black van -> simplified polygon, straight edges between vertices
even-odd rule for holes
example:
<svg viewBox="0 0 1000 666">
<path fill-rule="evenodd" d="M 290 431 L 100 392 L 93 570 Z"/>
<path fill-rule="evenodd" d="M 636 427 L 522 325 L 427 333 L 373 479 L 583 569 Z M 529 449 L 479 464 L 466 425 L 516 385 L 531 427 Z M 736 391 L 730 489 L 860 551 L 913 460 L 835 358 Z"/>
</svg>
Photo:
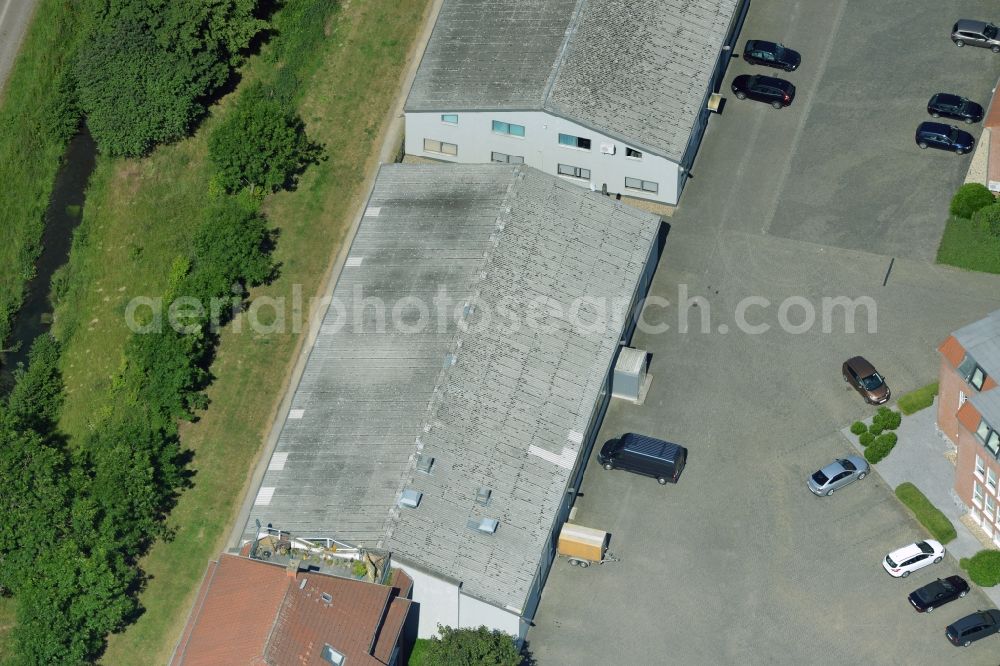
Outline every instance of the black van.
<svg viewBox="0 0 1000 666">
<path fill-rule="evenodd" d="M 654 477 L 662 485 L 668 482 L 676 483 L 685 467 L 687 458 L 687 449 L 683 446 L 636 433 L 627 433 L 620 438 L 610 440 L 604 444 L 598 455 L 598 460 L 605 470 L 621 469 Z"/>
</svg>

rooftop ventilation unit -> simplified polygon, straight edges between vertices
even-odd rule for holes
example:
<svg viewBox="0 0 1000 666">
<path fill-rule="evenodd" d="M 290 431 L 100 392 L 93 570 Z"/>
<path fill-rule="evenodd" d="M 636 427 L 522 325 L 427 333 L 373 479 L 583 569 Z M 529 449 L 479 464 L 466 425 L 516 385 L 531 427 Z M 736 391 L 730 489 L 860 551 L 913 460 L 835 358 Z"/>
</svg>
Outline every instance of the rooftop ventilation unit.
<svg viewBox="0 0 1000 666">
<path fill-rule="evenodd" d="M 499 524 L 499 520 L 488 518 L 483 518 L 478 520 L 472 517 L 468 522 L 468 526 L 471 528 L 486 534 L 494 534 Z"/>
<path fill-rule="evenodd" d="M 488 505 L 490 499 L 491 493 L 491 489 L 482 485 L 478 490 L 476 496 L 476 503 L 480 505 L 484 506 Z"/>
<path fill-rule="evenodd" d="M 412 489 L 405 489 L 402 494 L 398 503 L 399 507 L 413 508 L 417 508 L 421 500 L 422 496 L 422 492 Z"/>
<path fill-rule="evenodd" d="M 430 473 L 435 461 L 434 457 L 424 454 L 418 454 L 417 457 L 416 467 L 417 471 L 427 474 L 431 474 Z"/>
<path fill-rule="evenodd" d="M 332 603 L 333 598 L 331 597 L 333 596 L 328 593 L 322 593 L 321 596 L 322 601 L 326 604 L 328 604 Z"/>
<path fill-rule="evenodd" d="M 647 351 L 621 347 L 615 366 L 612 383 L 612 396 L 622 398 L 640 404 L 644 398 L 651 378 L 648 374 L 648 356 Z"/>
</svg>

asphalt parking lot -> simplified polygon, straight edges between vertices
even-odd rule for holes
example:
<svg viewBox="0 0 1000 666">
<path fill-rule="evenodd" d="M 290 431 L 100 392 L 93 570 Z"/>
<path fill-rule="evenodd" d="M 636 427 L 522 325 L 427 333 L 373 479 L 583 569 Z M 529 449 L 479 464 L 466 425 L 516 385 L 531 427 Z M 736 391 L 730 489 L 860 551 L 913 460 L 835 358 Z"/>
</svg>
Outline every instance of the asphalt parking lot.
<svg viewBox="0 0 1000 666">
<path fill-rule="evenodd" d="M 651 352 L 652 387 L 642 407 L 614 400 L 603 425 L 601 440 L 629 431 L 645 432 L 683 443 L 690 449 L 689 465 L 678 485 L 662 487 L 651 479 L 589 465 L 574 522 L 612 532 L 611 549 L 622 561 L 580 570 L 558 560 L 547 583 L 528 645 L 540 664 L 765 663 L 998 663 L 1000 638 L 991 638 L 964 651 L 952 647 L 942 635 L 948 622 L 990 604 L 979 590 L 927 616 L 912 612 L 905 595 L 932 579 L 961 571 L 952 557 L 901 580 L 889 578 L 879 563 L 888 551 L 925 536 L 876 473 L 829 498 L 814 498 L 805 487 L 806 474 L 851 450 L 838 429 L 872 411 L 839 378 L 840 361 L 860 352 L 875 362 L 898 395 L 934 380 L 937 370 L 936 345 L 952 330 L 997 308 L 1000 279 L 931 265 L 949 198 L 964 174 L 969 158 L 917 149 L 911 135 L 933 90 L 918 81 L 927 69 L 960 59 L 970 63 L 953 91 L 982 99 L 1000 72 L 1000 56 L 952 46 L 946 35 L 955 17 L 989 16 L 990 2 L 957 2 L 942 11 L 934 1 L 809 3 L 756 1 L 741 36 L 775 39 L 803 52 L 803 68 L 788 76 L 799 87 L 795 105 L 782 111 L 734 98 L 710 127 L 671 232 L 651 293 L 673 304 L 647 311 L 647 323 L 669 325 L 665 333 L 637 332 L 632 345 Z M 876 305 L 872 332 L 864 315 L 850 334 L 840 315 L 798 334 L 782 330 L 781 304 L 798 298 L 785 319 L 799 323 L 827 297 L 871 298 Z M 859 90 L 882 94 L 902 117 L 863 124 L 864 116 L 834 102 Z M 760 299 L 748 318 L 771 329 L 756 335 L 740 331 L 735 311 L 748 296 Z M 872 134 L 874 145 L 855 137 L 831 153 L 837 131 Z M 697 307 L 679 308 L 682 287 L 689 297 L 705 298 Z M 894 36 L 893 29 L 914 36 L 920 50 Z M 809 69 L 828 55 L 813 84 Z M 726 81 L 748 68 L 735 62 Z M 891 257 L 898 257 L 884 287 Z"/>
<path fill-rule="evenodd" d="M 935 92 L 953 92 L 987 105 L 1000 73 L 1000 58 L 986 49 L 954 47 L 948 36 L 956 16 L 994 16 L 997 4 L 983 0 L 966 0 L 942 4 L 933 0 L 841 1 L 817 3 L 753 0 L 740 42 L 756 37 L 781 42 L 803 53 L 801 68 L 789 74 L 733 60 L 722 91 L 728 98 L 723 114 L 713 119 L 709 129 L 730 135 L 737 143 L 706 140 L 692 171 L 696 176 L 682 197 L 681 210 L 693 203 L 697 180 L 730 181 L 731 191 L 710 206 L 701 206 L 698 225 L 737 224 L 750 233 L 765 233 L 804 241 L 895 256 L 933 260 L 947 214 L 948 197 L 962 181 L 972 156 L 916 147 L 913 135 L 919 123 L 930 119 L 925 106 Z M 778 111 L 758 102 L 733 98 L 728 82 L 742 73 L 761 73 L 784 77 L 798 88 L 792 106 Z M 977 140 L 982 127 L 944 119 L 969 130 Z M 743 151 L 741 144 L 750 144 L 754 150 Z"/>
</svg>

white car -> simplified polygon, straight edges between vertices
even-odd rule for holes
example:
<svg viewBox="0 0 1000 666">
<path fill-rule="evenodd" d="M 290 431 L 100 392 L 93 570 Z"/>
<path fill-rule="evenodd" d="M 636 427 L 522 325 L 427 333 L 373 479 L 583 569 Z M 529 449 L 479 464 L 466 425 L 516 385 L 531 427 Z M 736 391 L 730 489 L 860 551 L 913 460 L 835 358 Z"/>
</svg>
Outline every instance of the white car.
<svg viewBox="0 0 1000 666">
<path fill-rule="evenodd" d="M 893 551 L 884 558 L 883 565 L 886 571 L 893 577 L 906 577 L 912 572 L 934 563 L 941 562 L 945 553 L 945 549 L 940 543 L 934 540 L 925 540 L 908 545 Z"/>
</svg>

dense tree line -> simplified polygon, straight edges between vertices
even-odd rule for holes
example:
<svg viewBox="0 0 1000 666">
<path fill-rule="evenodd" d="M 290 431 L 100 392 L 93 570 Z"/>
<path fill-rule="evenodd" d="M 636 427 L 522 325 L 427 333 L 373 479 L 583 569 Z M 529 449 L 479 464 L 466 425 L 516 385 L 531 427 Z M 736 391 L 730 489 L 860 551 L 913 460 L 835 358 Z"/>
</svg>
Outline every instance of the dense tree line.
<svg viewBox="0 0 1000 666">
<path fill-rule="evenodd" d="M 3 591 L 17 595 L 18 622 L 13 635 L 23 663 L 79 663 L 91 660 L 102 650 L 107 633 L 123 627 L 138 611 L 136 595 L 144 581 L 136 561 L 165 530 L 165 519 L 186 479 L 177 425 L 207 403 L 202 392 L 208 380 L 207 364 L 213 345 L 213 324 L 207 311 L 190 317 L 188 334 L 165 325 L 160 331 L 133 335 L 126 348 L 123 367 L 115 381 L 109 401 L 99 413 L 86 440 L 70 450 L 56 426 L 63 395 L 58 344 L 50 335 L 39 338 L 32 347 L 27 368 L 17 373 L 15 387 L 0 408 L 0 465 L 6 476 L 6 488 L 0 498 L 0 580 Z M 271 277 L 270 236 L 262 217 L 241 198 L 225 198 L 207 214 L 177 275 L 176 293 L 207 299 L 231 297 L 233 285 L 255 286 Z"/>
<path fill-rule="evenodd" d="M 109 633 L 120 630 L 139 614 L 138 595 L 145 582 L 138 560 L 156 540 L 169 534 L 165 520 L 188 479 L 178 426 L 207 406 L 206 393 L 219 323 L 208 308 L 185 314 L 183 331 L 167 325 L 130 336 L 106 403 L 96 406 L 90 430 L 80 441 L 68 442 L 57 426 L 63 399 L 59 343 L 48 334 L 34 341 L 27 366 L 16 372 L 13 389 L 0 403 L 0 467 L 6 483 L 0 499 L 0 591 L 17 597 L 14 664 L 83 664 L 99 657 Z M 61 80 L 59 92 L 46 115 L 47 131 L 72 134 L 82 112 L 102 150 L 113 155 L 137 155 L 186 134 L 205 111 L 206 98 L 225 84 L 263 24 L 254 14 L 258 0 L 93 0 L 89 29 L 94 37 L 76 53 L 76 67 Z M 272 234 L 259 210 L 262 194 L 289 186 L 320 150 L 308 140 L 287 90 L 279 95 L 266 85 L 255 85 L 244 91 L 212 137 L 212 155 L 223 194 L 215 195 L 188 246 L 173 262 L 164 302 L 185 296 L 207 305 L 212 299 L 243 300 L 250 289 L 274 277 Z M 295 26 L 314 15 L 298 5 Z M 322 0 L 312 0 L 309 7 L 327 6 Z"/>
</svg>

